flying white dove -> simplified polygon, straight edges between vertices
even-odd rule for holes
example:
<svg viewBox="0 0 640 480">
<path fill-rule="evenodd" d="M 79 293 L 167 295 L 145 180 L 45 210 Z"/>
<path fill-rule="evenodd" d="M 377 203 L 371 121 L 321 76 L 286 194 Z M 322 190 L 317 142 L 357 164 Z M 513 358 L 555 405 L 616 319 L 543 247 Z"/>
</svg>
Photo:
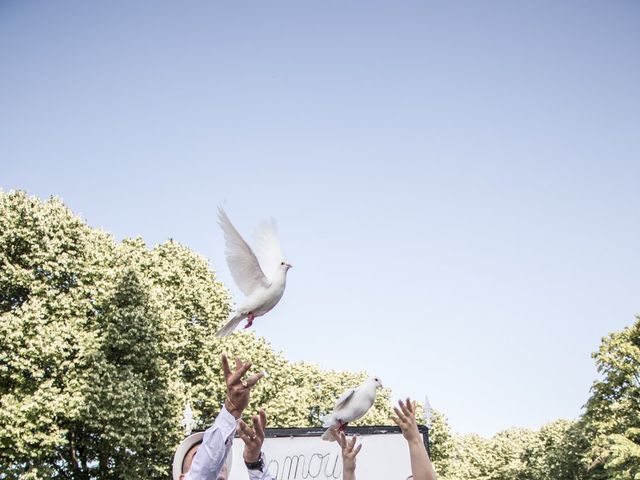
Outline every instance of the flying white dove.
<svg viewBox="0 0 640 480">
<path fill-rule="evenodd" d="M 337 401 L 332 412 L 322 417 L 323 427 L 329 429 L 321 436 L 322 440 L 335 441 L 331 434 L 330 429 L 336 428 L 340 431 L 344 430 L 348 423 L 355 421 L 364 416 L 374 403 L 377 389 L 383 387 L 381 381 L 376 377 L 370 377 L 363 382 L 363 384 L 356 388 L 347 390 Z"/>
<path fill-rule="evenodd" d="M 292 267 L 283 257 L 277 237 L 275 222 L 271 220 L 262 224 L 258 234 L 258 251 L 260 258 L 260 262 L 252 250 L 231 223 L 225 211 L 219 206 L 218 222 L 222 229 L 225 237 L 226 247 L 225 253 L 228 265 L 235 282 L 246 297 L 244 303 L 238 307 L 226 323 L 216 334 L 219 338 L 229 335 L 243 319 L 247 318 L 247 323 L 244 328 L 250 327 L 254 319 L 265 314 L 275 307 L 282 297 L 285 290 L 287 271 Z"/>
</svg>

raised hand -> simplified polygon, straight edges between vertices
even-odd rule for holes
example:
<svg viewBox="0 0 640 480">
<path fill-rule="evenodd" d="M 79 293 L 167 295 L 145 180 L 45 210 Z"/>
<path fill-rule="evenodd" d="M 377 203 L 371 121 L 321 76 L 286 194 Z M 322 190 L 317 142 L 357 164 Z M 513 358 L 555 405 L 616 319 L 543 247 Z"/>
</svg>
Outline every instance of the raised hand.
<svg viewBox="0 0 640 480">
<path fill-rule="evenodd" d="M 415 440 L 417 439 L 421 441 L 421 436 L 419 432 L 415 416 L 416 402 L 407 398 L 404 403 L 401 399 L 398 402 L 399 407 L 393 406 L 396 415 L 391 415 L 391 419 L 401 428 L 403 435 L 407 441 Z"/>
<path fill-rule="evenodd" d="M 358 444 L 356 448 L 356 438 L 354 435 L 351 440 L 348 440 L 343 432 L 335 429 L 330 429 L 331 434 L 340 446 L 342 451 L 343 469 L 343 480 L 355 480 L 356 457 L 361 450 L 362 444 Z"/>
<path fill-rule="evenodd" d="M 250 390 L 265 374 L 259 373 L 244 379 L 242 378 L 247 372 L 251 366 L 250 362 L 244 363 L 238 358 L 235 359 L 236 367 L 234 371 L 230 369 L 228 360 L 225 354 L 222 354 L 222 364 L 227 390 L 227 396 L 225 402 L 225 408 L 236 418 L 240 418 L 250 399 Z"/>
<path fill-rule="evenodd" d="M 239 422 L 238 434 L 245 444 L 243 456 L 246 463 L 255 463 L 260 457 L 262 445 L 265 437 L 265 429 L 267 421 L 266 415 L 263 409 L 259 409 L 258 415 L 254 415 L 252 418 L 253 427 L 249 427 L 242 419 Z"/>
<path fill-rule="evenodd" d="M 401 429 L 404 437 L 407 441 L 409 448 L 413 480 L 436 480 L 436 473 L 431 462 L 418 428 L 415 416 L 416 403 L 407 398 L 406 401 L 399 400 L 398 407 L 394 407 L 395 416 L 391 414 L 391 418 Z"/>
</svg>

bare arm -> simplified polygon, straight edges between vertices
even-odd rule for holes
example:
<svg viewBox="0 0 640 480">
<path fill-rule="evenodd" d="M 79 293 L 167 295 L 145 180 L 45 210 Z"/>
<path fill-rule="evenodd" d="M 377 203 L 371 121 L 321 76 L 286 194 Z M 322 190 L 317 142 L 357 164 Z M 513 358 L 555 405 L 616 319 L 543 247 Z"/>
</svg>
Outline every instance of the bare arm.
<svg viewBox="0 0 640 480">
<path fill-rule="evenodd" d="M 409 398 L 405 402 L 399 401 L 399 407 L 393 407 L 396 415 L 391 417 L 394 422 L 400 427 L 409 447 L 413 480 L 436 480 L 436 474 L 425 447 L 415 419 L 415 402 L 411 402 Z"/>
</svg>

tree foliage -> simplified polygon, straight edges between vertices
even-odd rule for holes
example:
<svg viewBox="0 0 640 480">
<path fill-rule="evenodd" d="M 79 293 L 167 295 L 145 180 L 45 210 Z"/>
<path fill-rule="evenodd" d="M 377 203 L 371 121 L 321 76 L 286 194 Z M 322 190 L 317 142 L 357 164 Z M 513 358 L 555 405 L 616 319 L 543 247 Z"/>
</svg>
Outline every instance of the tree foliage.
<svg viewBox="0 0 640 480">
<path fill-rule="evenodd" d="M 640 480 L 640 317 L 636 317 L 636 323 L 620 332 L 612 333 L 604 339 L 598 352 L 594 353 L 598 370 L 602 378 L 593 384 L 591 397 L 587 403 L 583 423 L 590 442 L 588 455 L 590 478 L 619 480 L 626 479 Z"/>
<path fill-rule="evenodd" d="M 107 233 L 89 227 L 56 197 L 43 202 L 22 192 L 0 193 L 0 395 L 0 479 L 106 479 L 129 478 L 144 479 L 167 478 L 172 453 L 182 437 L 182 410 L 188 400 L 202 429 L 216 416 L 225 395 L 219 360 L 222 351 L 251 360 L 257 368 L 266 370 L 272 375 L 256 387 L 249 408 L 266 407 L 272 426 L 316 426 L 320 416 L 330 410 L 337 396 L 363 379 L 366 373 L 328 372 L 306 363 L 290 363 L 264 341 L 247 332 L 220 340 L 213 334 L 229 314 L 230 297 L 204 258 L 171 240 L 149 250 L 141 238 L 117 242 Z M 362 423 L 387 423 L 389 392 L 384 391 Z"/>
<path fill-rule="evenodd" d="M 598 351 L 593 355 L 602 378 L 593 383 L 591 396 L 587 402 L 585 412 L 577 421 L 556 420 L 535 431 L 514 428 L 501 432 L 489 439 L 474 435 L 452 435 L 437 446 L 443 450 L 434 461 L 440 476 L 446 480 L 593 480 L 640 480 L 640 318 L 636 318 L 636 322 L 631 326 L 604 338 Z M 437 430 L 448 431 L 446 423 Z"/>
<path fill-rule="evenodd" d="M 183 406 L 189 401 L 200 429 L 210 425 L 226 395 L 219 360 L 221 352 L 251 360 L 256 367 L 271 374 L 254 388 L 249 409 L 266 408 L 272 427 L 317 426 L 342 391 L 363 381 L 366 372 L 325 371 L 309 363 L 290 363 L 263 340 L 246 331 L 220 340 L 213 334 L 229 314 L 230 296 L 205 259 L 172 240 L 149 249 L 141 238 L 116 241 L 111 235 L 88 226 L 55 197 L 43 202 L 22 192 L 0 193 L 0 479 L 167 479 L 172 453 L 184 434 L 181 425 Z M 632 326 L 607 336 L 594 356 L 600 377 L 594 384 L 583 415 L 578 421 L 557 420 L 536 431 L 512 428 L 487 439 L 476 435 L 454 435 L 443 413 L 434 412 L 430 434 L 432 459 L 440 478 L 447 480 L 640 480 L 640 317 Z M 378 396 L 373 409 L 356 424 L 387 424 L 391 411 L 387 389 Z"/>
</svg>

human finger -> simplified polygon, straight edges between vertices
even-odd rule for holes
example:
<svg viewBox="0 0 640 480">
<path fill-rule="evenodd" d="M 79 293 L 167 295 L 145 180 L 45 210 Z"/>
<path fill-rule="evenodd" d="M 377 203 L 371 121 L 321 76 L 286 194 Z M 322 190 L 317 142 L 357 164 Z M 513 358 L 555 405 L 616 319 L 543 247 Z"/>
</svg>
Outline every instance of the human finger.
<svg viewBox="0 0 640 480">
<path fill-rule="evenodd" d="M 355 449 L 353 452 L 353 455 L 356 456 L 360 451 L 362 447 L 362 443 L 360 443 Z"/>
<path fill-rule="evenodd" d="M 249 446 L 251 443 L 250 437 L 245 433 L 241 431 L 238 431 L 237 434 L 243 442 L 245 445 Z"/>
<path fill-rule="evenodd" d="M 389 415 L 391 416 L 389 417 L 396 425 L 401 426 L 399 418 L 393 415 Z"/>
<path fill-rule="evenodd" d="M 402 411 L 405 416 L 410 416 L 411 414 L 407 407 L 402 400 L 399 400 L 398 403 Z"/>
<path fill-rule="evenodd" d="M 252 435 L 251 429 L 242 419 L 238 421 L 238 430 L 243 433 L 249 436 L 253 436 Z"/>
<path fill-rule="evenodd" d="M 355 445 L 356 441 L 356 436 L 354 435 L 349 443 L 350 450 L 351 449 L 353 449 Z"/>
<path fill-rule="evenodd" d="M 223 371 L 225 379 L 225 380 L 228 379 L 231 374 L 231 372 L 226 354 L 222 353 L 221 358 Z"/>
<path fill-rule="evenodd" d="M 258 413 L 260 418 L 260 422 L 261 428 L 263 431 L 264 434 L 264 429 L 266 428 L 267 422 L 267 417 L 265 412 L 264 409 L 260 408 Z"/>
<path fill-rule="evenodd" d="M 394 406 L 393 409 L 397 416 L 400 421 L 402 422 L 406 421 L 406 417 L 404 413 L 397 407 Z"/>
<path fill-rule="evenodd" d="M 341 439 L 341 444 L 344 450 L 350 451 L 351 450 L 347 437 L 344 432 L 345 431 L 339 430 L 339 435 Z"/>
<path fill-rule="evenodd" d="M 264 372 L 260 372 L 260 373 L 254 375 L 250 377 L 245 380 L 246 383 L 248 388 L 250 388 L 254 386 L 260 379 L 264 377 Z"/>
<path fill-rule="evenodd" d="M 260 419 L 258 415 L 254 415 L 252 418 L 253 425 L 253 429 L 257 437 L 263 438 L 264 436 L 264 432 L 260 423 Z"/>
<path fill-rule="evenodd" d="M 251 435 L 253 434 L 253 430 L 252 429 L 244 420 L 240 419 L 238 422 L 239 426 L 240 429 Z"/>
<path fill-rule="evenodd" d="M 256 440 L 257 436 L 256 432 L 250 427 L 249 426 L 245 424 L 245 428 L 243 431 L 244 434 L 248 436 L 251 441 L 253 442 Z"/>
<path fill-rule="evenodd" d="M 240 365 L 231 376 L 229 380 L 230 385 L 231 384 L 236 384 L 240 382 L 240 380 L 249 369 L 251 367 L 251 363 L 249 362 L 245 364 L 243 364 L 238 360 L 240 359 L 236 359 L 236 363 L 240 362 Z"/>
<path fill-rule="evenodd" d="M 405 405 L 410 413 L 414 413 L 415 411 L 415 407 L 414 403 L 416 402 L 412 402 L 408 396 L 405 402 Z"/>
<path fill-rule="evenodd" d="M 238 423 L 239 428 L 238 429 L 238 434 L 245 443 L 250 443 L 251 437 L 252 436 L 249 428 L 241 419 Z"/>
<path fill-rule="evenodd" d="M 341 447 L 344 447 L 344 445 L 339 433 L 334 428 L 330 428 L 329 431 L 332 436 Z"/>
<path fill-rule="evenodd" d="M 414 400 L 412 401 L 408 396 L 405 402 L 405 405 L 408 411 L 411 418 L 415 418 L 416 408 L 416 401 Z"/>
</svg>

